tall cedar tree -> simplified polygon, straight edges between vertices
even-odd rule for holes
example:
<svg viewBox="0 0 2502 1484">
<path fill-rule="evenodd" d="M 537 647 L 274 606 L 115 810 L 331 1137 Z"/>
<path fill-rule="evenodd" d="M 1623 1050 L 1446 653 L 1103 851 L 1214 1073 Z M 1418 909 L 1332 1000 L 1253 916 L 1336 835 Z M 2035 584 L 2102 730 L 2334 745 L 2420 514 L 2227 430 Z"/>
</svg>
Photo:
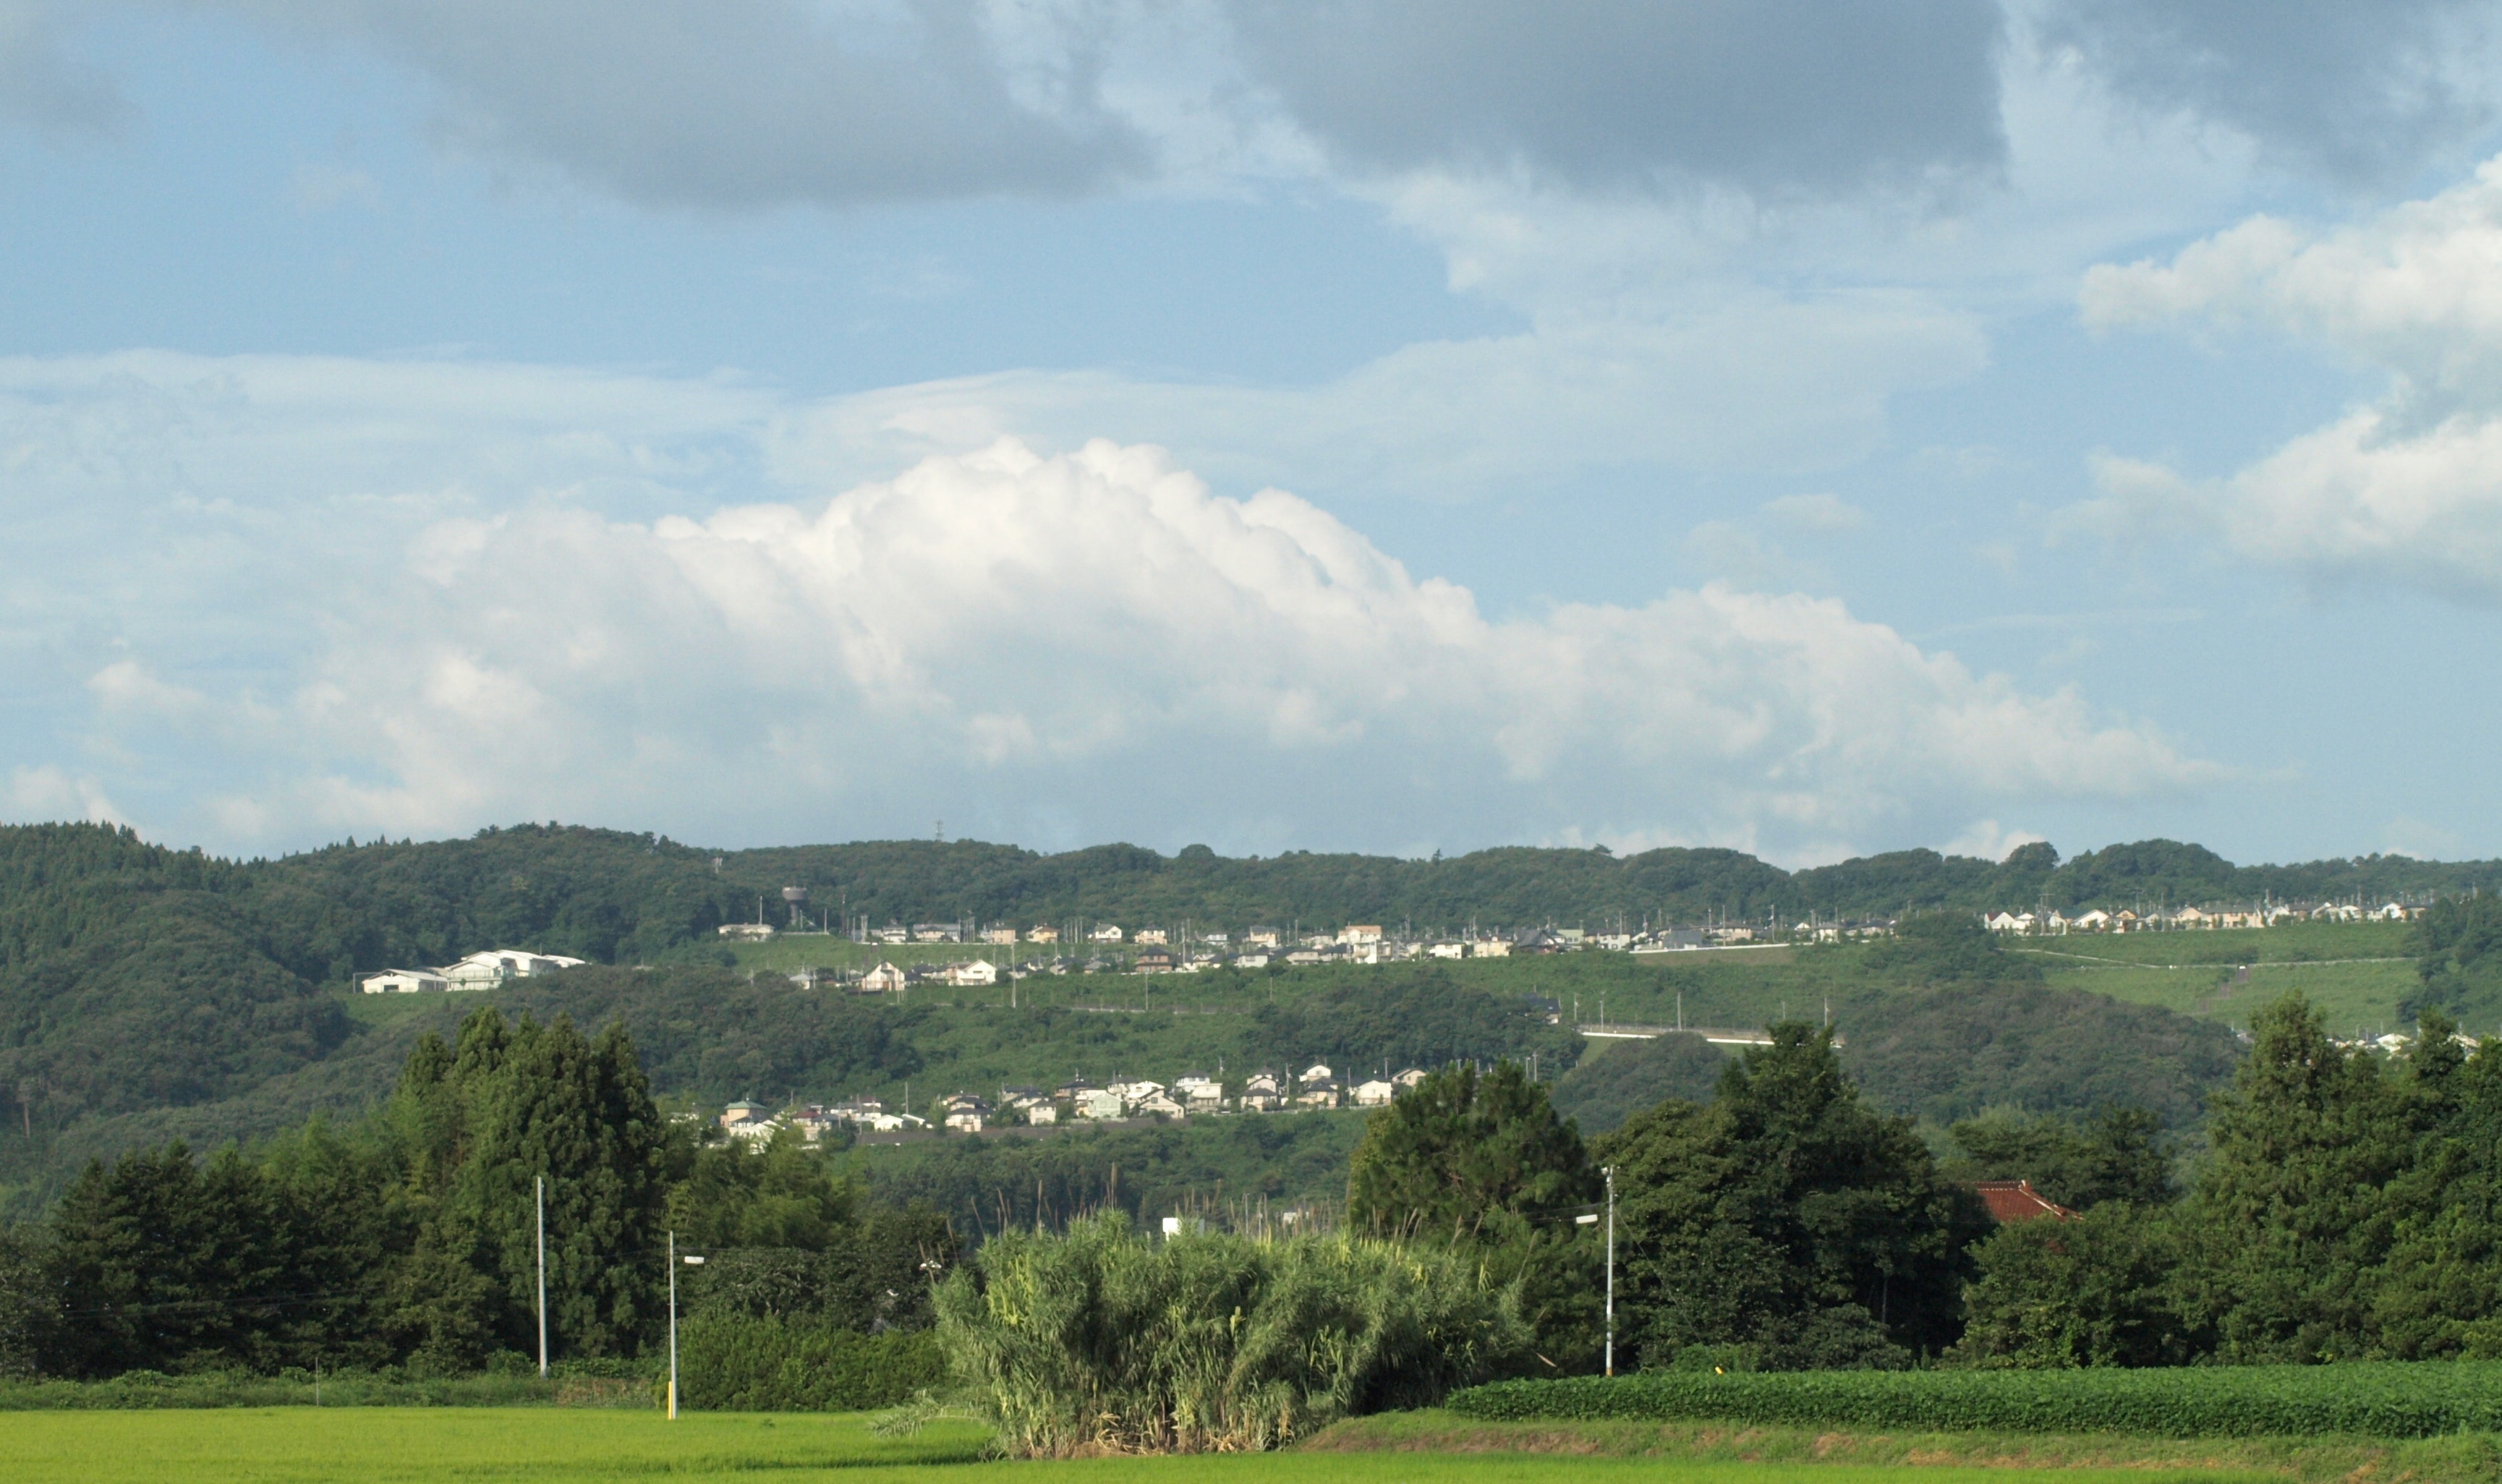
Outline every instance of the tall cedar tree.
<svg viewBox="0 0 2502 1484">
<path fill-rule="evenodd" d="M 458 1117 L 457 1163 L 443 1197 L 441 1230 L 474 1271 L 489 1275 L 500 1299 L 490 1325 L 504 1345 L 521 1350 L 534 1342 L 535 1177 L 546 1176 L 548 1318 L 569 1354 L 629 1355 L 661 1319 L 667 1136 L 629 1041 L 615 1025 L 589 1041 L 562 1015 L 544 1028 L 525 1018 L 510 1029 L 490 1008 L 465 1022 L 450 1072 Z"/>
<path fill-rule="evenodd" d="M 1730 1347 L 1734 1358 L 1777 1369 L 1898 1365 L 1954 1342 L 1961 1325 L 1960 1287 L 1970 1267 L 1966 1250 L 1987 1222 L 1973 1197 L 1945 1181 L 1909 1122 L 1865 1107 L 1835 1055 L 1831 1031 L 1799 1022 L 1773 1026 L 1771 1045 L 1749 1049 L 1726 1073 L 1711 1104 L 1666 1101 L 1599 1142 L 1593 1157 L 1617 1170 L 1620 1306 L 1643 1366 L 1667 1366 L 1688 1346 Z"/>
<path fill-rule="evenodd" d="M 2194 1245 L 2181 1278 L 2181 1312 L 2192 1329 L 2209 1329 L 2219 1358 L 2238 1363 L 2313 1362 L 2360 1357 L 2371 1353 L 2374 1289 L 2396 1233 L 2397 1213 L 2384 1190 L 2410 1164 L 2428 1105 L 2405 1093 L 2369 1051 L 2340 1047 L 2330 1039 L 2317 1012 L 2290 995 L 2253 1016 L 2254 1045 L 2230 1089 L 2218 1095 L 2210 1130 L 2211 1153 L 2184 1214 Z M 2454 1056 L 2444 1024 L 2435 1059 L 2448 1063 Z"/>
<path fill-rule="evenodd" d="M 1505 1061 L 1484 1074 L 1465 1063 L 1437 1070 L 1370 1117 L 1350 1164 L 1348 1221 L 1358 1231 L 1465 1248 L 1476 1255 L 1489 1281 L 1515 1289 L 1544 1368 L 1596 1369 L 1602 1346 L 1603 1254 L 1597 1236 L 1573 1224 L 1573 1216 L 1599 1198 L 1602 1185 L 1574 1125 L 1558 1117 L 1542 1085 L 1531 1081 L 1518 1063 Z"/>
</svg>

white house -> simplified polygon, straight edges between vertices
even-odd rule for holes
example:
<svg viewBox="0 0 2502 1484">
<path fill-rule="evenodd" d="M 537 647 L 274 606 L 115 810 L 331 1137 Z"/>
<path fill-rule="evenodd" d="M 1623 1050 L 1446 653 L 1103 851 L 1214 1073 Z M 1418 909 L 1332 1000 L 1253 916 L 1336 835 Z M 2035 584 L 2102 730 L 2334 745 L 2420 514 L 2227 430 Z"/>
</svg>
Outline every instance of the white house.
<svg viewBox="0 0 2502 1484">
<path fill-rule="evenodd" d="M 1471 957 L 1487 958 L 1509 957 L 1511 950 L 1510 940 L 1498 936 L 1478 940 L 1471 946 Z"/>
<path fill-rule="evenodd" d="M 1353 1100 L 1357 1106 L 1382 1106 L 1391 1102 L 1399 1090 L 1395 1084 L 1389 1080 L 1376 1078 L 1360 1083 L 1354 1090 Z"/>
<path fill-rule="evenodd" d="M 862 975 L 859 987 L 862 993 L 899 993 L 904 990 L 907 981 L 903 971 L 891 962 L 881 961 L 877 966 Z"/>
<path fill-rule="evenodd" d="M 409 970 L 393 968 L 363 975 L 357 985 L 363 994 L 439 992 L 449 990 L 450 984 L 443 974 L 429 969 Z"/>
<path fill-rule="evenodd" d="M 777 931 L 773 927 L 760 922 L 724 924 L 717 928 L 717 935 L 727 939 L 748 941 L 761 941 L 771 939 Z"/>
<path fill-rule="evenodd" d="M 1039 925 L 1029 929 L 1026 935 L 1026 941 L 1037 944 L 1056 944 L 1059 940 L 1059 932 L 1056 927 L 1045 925 Z"/>
<path fill-rule="evenodd" d="M 1459 960 L 1466 956 L 1467 949 L 1464 943 L 1456 941 L 1439 941 L 1431 945 L 1429 952 L 1433 958 L 1444 960 Z"/>
<path fill-rule="evenodd" d="M 2083 932 L 2101 932 L 2110 930 L 2113 920 L 2110 914 L 2098 908 L 2079 915 L 2071 921 L 2070 926 L 2073 930 Z"/>
<path fill-rule="evenodd" d="M 1384 930 L 1377 925 L 1348 925 L 1340 929 L 1336 937 L 1337 942 L 1351 946 L 1359 946 L 1381 943 Z"/>
<path fill-rule="evenodd" d="M 1187 1110 L 1183 1105 L 1161 1092 L 1137 1101 L 1133 1109 L 1138 1115 L 1160 1117 L 1175 1121 L 1185 1119 Z"/>
<path fill-rule="evenodd" d="M 1166 945 L 1168 941 L 1167 930 L 1161 928 L 1148 928 L 1139 929 L 1134 936 L 1133 941 L 1142 945 Z"/>
<path fill-rule="evenodd" d="M 1422 1083 L 1428 1075 L 1424 1070 L 1411 1067 L 1398 1072 L 1390 1080 L 1402 1093 Z"/>
<path fill-rule="evenodd" d="M 1245 946 L 1257 948 L 1275 949 L 1281 945 L 1282 937 L 1276 928 L 1265 927 L 1254 927 L 1247 929 L 1244 935 Z"/>
<path fill-rule="evenodd" d="M 1253 952 L 1240 955 L 1233 961 L 1235 966 L 1247 970 L 1254 970 L 1266 968 L 1270 963 L 1270 956 L 1266 953 Z"/>
<path fill-rule="evenodd" d="M 1307 1084 L 1330 1081 L 1335 1075 L 1333 1068 L 1323 1062 L 1315 1062 L 1302 1073 L 1298 1079 L 1300 1083 Z"/>
<path fill-rule="evenodd" d="M 1140 1102 L 1150 1097 L 1162 1096 L 1166 1090 L 1164 1085 L 1151 1080 L 1141 1080 L 1112 1084 L 1108 1090 L 1128 1102 Z"/>
<path fill-rule="evenodd" d="M 1192 1112 L 1206 1113 L 1218 1111 L 1223 1105 L 1223 1087 L 1220 1082 L 1203 1081 L 1182 1090 L 1185 1104 Z"/>
<path fill-rule="evenodd" d="M 998 976 L 996 966 L 987 961 L 975 960 L 952 966 L 948 973 L 949 983 L 958 988 L 996 986 Z"/>
<path fill-rule="evenodd" d="M 2013 915 L 2003 910 L 1992 914 L 1985 921 L 1985 925 L 1992 932 L 2015 932 L 2020 930 L 2019 920 Z"/>
<path fill-rule="evenodd" d="M 784 1121 L 777 1116 L 729 1126 L 726 1130 L 729 1136 L 751 1144 L 761 1145 L 769 1142 L 784 1126 Z"/>
<path fill-rule="evenodd" d="M 1104 924 L 1095 928 L 1089 935 L 1090 940 L 1100 943 L 1117 943 L 1123 941 L 1124 935 L 1123 929 L 1116 925 Z"/>
<path fill-rule="evenodd" d="M 583 964 L 583 959 L 536 954 L 526 950 L 499 949 L 471 954 L 440 971 L 451 989 L 464 991 L 492 989 L 514 978 L 526 977 Z"/>
<path fill-rule="evenodd" d="M 1024 1109 L 1028 1122 L 1034 1126 L 1053 1126 L 1059 1122 L 1060 1114 L 1056 1104 L 1046 1100 Z"/>
</svg>

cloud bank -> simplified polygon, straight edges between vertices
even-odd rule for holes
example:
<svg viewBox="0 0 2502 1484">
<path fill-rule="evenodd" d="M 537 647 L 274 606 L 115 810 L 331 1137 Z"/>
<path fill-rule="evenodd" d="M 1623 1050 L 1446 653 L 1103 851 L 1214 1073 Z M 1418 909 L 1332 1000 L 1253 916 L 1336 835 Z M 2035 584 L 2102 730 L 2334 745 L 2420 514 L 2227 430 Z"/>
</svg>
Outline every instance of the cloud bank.
<svg viewBox="0 0 2502 1484">
<path fill-rule="evenodd" d="M 2223 480 L 2197 481 L 2155 463 L 2113 458 L 2102 470 L 2116 519 L 2186 521 L 2215 529 L 2237 552 L 2325 585 L 2363 583 L 2420 589 L 2483 603 L 2502 602 L 2502 159 L 2456 187 L 2333 231 L 2312 231 L 2262 216 L 2187 247 L 2170 261 L 2100 266 L 2085 278 L 2080 300 L 2085 321 L 2100 328 L 2181 326 L 2195 332 L 2267 334 L 2308 342 L 2386 376 L 2386 392 Z"/>
<path fill-rule="evenodd" d="M 1631 606 L 1578 605 L 1496 621 L 1460 586 L 1411 574 L 1340 521 L 1288 492 L 1224 497 L 1156 449 L 1098 441 L 1050 456 L 1009 440 L 840 490 L 816 482 L 798 455 L 812 410 L 744 388 L 517 367 L 154 357 L 0 364 L 0 447 L 13 523 L 3 680 L 33 700 L 7 724 L 28 769 L 11 791 L 251 848 L 355 832 L 435 833 L 519 817 L 590 819 L 754 840 L 951 829 L 1058 844 L 1118 836 L 1260 850 L 1313 843 L 1429 848 L 1513 839 L 1712 840 L 1800 859 L 1907 835 L 1941 839 L 2036 799 L 2129 799 L 2197 791 L 2220 775 L 2140 724 L 2103 714 L 2074 691 L 2029 693 L 1818 598 L 1707 587 Z"/>
</svg>

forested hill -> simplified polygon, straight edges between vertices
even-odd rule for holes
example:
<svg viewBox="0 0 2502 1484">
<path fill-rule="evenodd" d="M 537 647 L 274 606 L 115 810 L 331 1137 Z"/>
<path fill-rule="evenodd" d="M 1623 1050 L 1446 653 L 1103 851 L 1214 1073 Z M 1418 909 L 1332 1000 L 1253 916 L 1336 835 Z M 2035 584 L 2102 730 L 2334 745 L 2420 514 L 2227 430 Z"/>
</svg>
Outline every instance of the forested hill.
<svg viewBox="0 0 2502 1484">
<path fill-rule="evenodd" d="M 2436 862 L 2384 855 L 2286 865 L 2237 865 L 2199 846 L 2155 839 L 2060 859 L 2048 844 L 2025 845 L 2000 863 L 1914 849 L 1790 873 L 1734 850 L 1671 848 L 1619 858 L 1603 849 L 1505 848 L 1436 860 L 1302 853 L 1233 860 L 1195 845 L 1171 857 L 1119 843 L 1052 855 L 981 842 L 894 841 L 715 852 L 658 837 L 578 826 L 524 826 L 443 842 L 345 844 L 272 860 L 231 861 L 147 844 L 127 830 L 82 825 L 0 826 L 0 967 L 17 967 L 44 951 L 127 938 L 127 904 L 142 900 L 188 937 L 232 938 L 255 959 L 323 983 L 389 964 L 440 963 L 480 948 L 513 945 L 611 962 L 651 962 L 711 940 L 720 923 L 782 915 L 781 888 L 807 888 L 810 909 L 884 922 L 1052 922 L 1335 928 L 1350 922 L 1412 925 L 1418 931 L 1626 923 L 1696 924 L 1707 919 L 1890 918 L 1917 910 L 2060 907 L 2430 897 L 2502 886 L 2502 861 Z"/>
<path fill-rule="evenodd" d="M 1489 998 L 1588 979 L 1575 1002 L 1626 1015 L 1635 995 L 1667 1018 L 1692 991 L 1696 1012 L 1762 1021 L 1788 1004 L 1830 1006 L 1854 1031 L 1854 1068 L 1893 1108 L 1946 1119 L 2006 1100 L 2049 1110 L 2116 1096 L 2185 1120 L 2230 1059 L 2225 1028 L 2029 984 L 2040 970 L 2001 961 L 1980 975 L 1904 969 L 1880 949 L 1842 946 L 1722 1009 L 1658 961 L 1609 954 L 1469 965 L 1469 995 L 1426 985 L 1432 966 L 1192 979 L 1213 1013 L 1171 1022 L 1169 1045 L 1116 1018 L 1037 1011 L 1012 1021 L 930 1001 L 874 1007 L 726 969 L 717 925 L 778 910 L 783 884 L 873 921 L 997 920 L 1333 927 L 1353 920 L 1447 928 L 1762 913 L 1861 915 L 2039 900 L 2418 894 L 2485 884 L 2486 869 L 2381 859 L 2308 867 L 2237 868 L 2194 848 L 2150 843 L 2059 863 L 2033 847 L 2001 865 L 1917 852 L 1793 875 L 1729 851 L 1659 851 L 1620 860 L 1601 851 L 1500 850 L 1440 861 L 1301 854 L 1233 861 L 1197 849 L 1169 858 L 1121 845 L 1052 856 L 977 843 L 902 842 L 719 854 L 645 835 L 536 825 L 445 842 L 347 844 L 274 860 L 233 861 L 153 846 L 123 829 L 59 825 L 0 828 L 0 1208 L 37 1203 L 87 1156 L 181 1133 L 204 1145 L 282 1128 L 317 1110 L 350 1113 L 386 1090 L 413 1036 L 467 1007 L 467 995 L 373 1005 L 346 992 L 355 971 L 449 961 L 484 947 L 518 947 L 657 970 L 646 975 L 600 966 L 512 987 L 497 1001 L 597 1025 L 626 1020 L 665 1091 L 706 1097 L 847 1095 L 979 1062 L 989 1077 L 1066 1076 L 1059 1062 L 1160 1072 L 1300 1050 L 1348 1056 L 1503 1056 L 1533 1049 L 1560 1074 L 1579 1052 L 1579 1036 L 1551 1027 L 1555 1044 L 1513 1045 L 1517 1003 Z M 2485 928 L 2468 925 L 2440 994 L 2471 1009 L 2491 997 Z M 1130 986 L 1051 981 L 1049 1004 L 1126 1004 Z M 1380 1022 L 1427 1034 L 1416 1051 L 1380 1036 L 1337 1048 L 1332 1033 Z M 1363 1006 L 1331 1000 L 1344 972 L 1366 974 Z M 1036 1036 L 1050 1041 L 1053 1067 L 1017 1061 Z M 2003 958 L 1964 918 L 1960 930 Z"/>
</svg>

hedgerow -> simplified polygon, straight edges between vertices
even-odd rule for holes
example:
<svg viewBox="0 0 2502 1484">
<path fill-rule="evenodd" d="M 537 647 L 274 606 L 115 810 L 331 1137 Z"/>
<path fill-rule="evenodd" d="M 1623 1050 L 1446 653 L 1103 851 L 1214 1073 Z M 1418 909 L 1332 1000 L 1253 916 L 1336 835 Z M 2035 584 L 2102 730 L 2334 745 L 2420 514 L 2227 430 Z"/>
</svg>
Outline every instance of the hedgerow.
<svg viewBox="0 0 2502 1484">
<path fill-rule="evenodd" d="M 1846 1425 L 1936 1431 L 1988 1431 L 2048 1433 L 2113 1433 L 2181 1437 L 2350 1434 L 2393 1438 L 2502 1430 L 2502 1363 L 2351 1363 L 2329 1366 L 2120 1369 L 1743 1373 L 1654 1372 L 1623 1377 L 1498 1382 L 1455 1393 L 1445 1404 L 1455 1413 L 1487 1420 L 1713 1420 L 1771 1425 Z"/>
</svg>

